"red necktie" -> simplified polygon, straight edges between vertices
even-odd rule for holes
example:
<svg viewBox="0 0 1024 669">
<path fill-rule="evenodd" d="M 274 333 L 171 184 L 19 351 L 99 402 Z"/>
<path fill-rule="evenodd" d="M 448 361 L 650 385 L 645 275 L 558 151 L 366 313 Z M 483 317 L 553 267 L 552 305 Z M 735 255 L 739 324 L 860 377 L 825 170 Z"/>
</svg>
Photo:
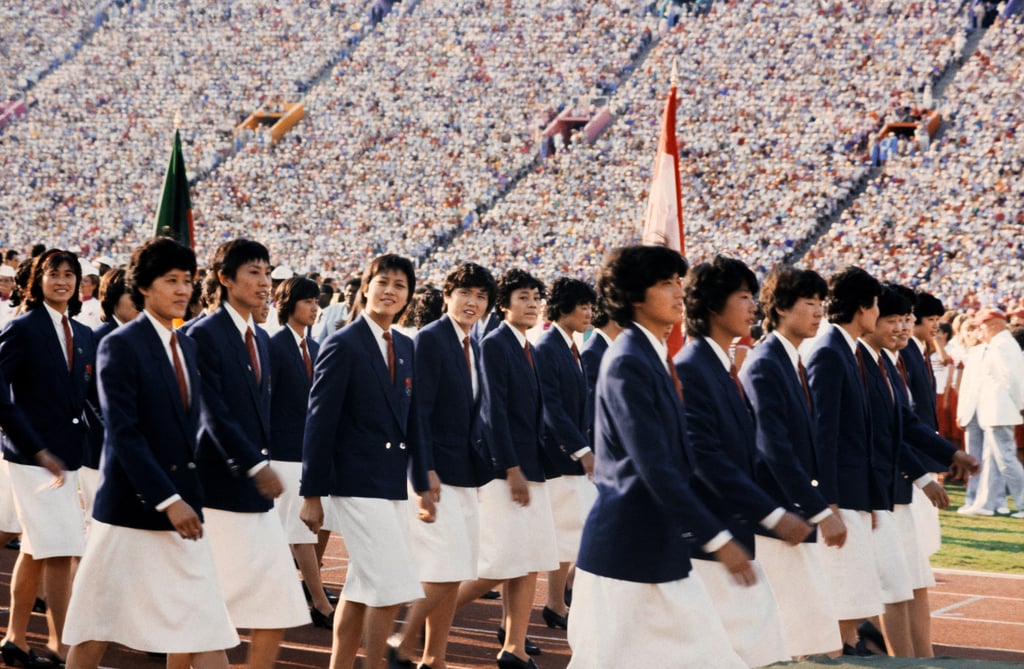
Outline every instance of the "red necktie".
<svg viewBox="0 0 1024 669">
<path fill-rule="evenodd" d="M 472 364 L 471 353 L 470 338 L 467 336 L 465 336 L 462 341 L 463 348 L 465 356 L 467 367 L 470 373 L 470 377 L 472 378 Z"/>
<path fill-rule="evenodd" d="M 575 361 L 577 365 L 582 369 L 581 360 L 578 348 L 574 340 L 571 345 L 571 351 L 573 355 Z"/>
<path fill-rule="evenodd" d="M 886 383 L 886 385 L 890 393 L 890 398 L 893 403 L 895 403 L 895 397 L 892 385 L 885 368 L 881 352 L 878 359 L 878 364 L 881 372 Z"/>
<path fill-rule="evenodd" d="M 864 362 L 861 350 L 859 344 L 855 350 L 856 357 L 860 371 L 863 387 L 866 391 L 867 386 L 866 373 Z"/>
<path fill-rule="evenodd" d="M 251 361 L 251 365 L 258 385 L 261 383 L 261 377 L 259 363 L 259 359 L 255 344 L 253 331 L 251 327 L 248 327 L 245 335 L 245 342 Z"/>
<path fill-rule="evenodd" d="M 62 326 L 64 331 L 66 355 L 69 373 L 70 374 L 73 368 L 74 356 L 73 337 L 71 328 L 67 317 L 65 314 L 62 318 Z"/>
<path fill-rule="evenodd" d="M 310 355 L 309 355 L 305 338 L 303 337 L 300 342 L 300 346 L 308 378 L 312 381 L 313 375 L 313 367 Z"/>
<path fill-rule="evenodd" d="M 395 360 L 392 334 L 389 332 L 384 332 L 382 336 L 387 343 L 387 360 L 390 380 L 392 384 L 394 384 L 395 378 Z"/>
<path fill-rule="evenodd" d="M 901 377 L 906 391 L 909 396 L 910 392 L 908 380 L 908 376 L 903 358 L 900 355 L 897 359 L 897 369 Z"/>
<path fill-rule="evenodd" d="M 666 360 L 668 364 L 668 369 L 678 398 L 682 403 L 683 399 L 683 387 L 670 357 L 666 356 Z"/>
<path fill-rule="evenodd" d="M 746 399 L 744 390 L 738 377 L 738 370 L 734 363 L 731 363 L 729 373 L 735 384 L 738 390 L 740 395 L 744 400 Z"/>
<path fill-rule="evenodd" d="M 531 369 L 535 369 L 534 364 L 533 357 L 530 348 L 529 342 L 526 342 L 524 346 L 525 354 L 528 362 L 529 362 Z"/>
<path fill-rule="evenodd" d="M 178 352 L 176 333 L 171 333 L 170 346 L 172 354 L 175 375 L 179 389 L 180 396 L 182 404 L 186 411 L 189 409 L 189 402 L 188 391 L 182 364 Z"/>
<path fill-rule="evenodd" d="M 809 386 L 806 373 L 806 370 L 801 360 L 798 357 L 798 372 L 809 411 L 813 414 L 813 404 L 809 390 Z"/>
</svg>

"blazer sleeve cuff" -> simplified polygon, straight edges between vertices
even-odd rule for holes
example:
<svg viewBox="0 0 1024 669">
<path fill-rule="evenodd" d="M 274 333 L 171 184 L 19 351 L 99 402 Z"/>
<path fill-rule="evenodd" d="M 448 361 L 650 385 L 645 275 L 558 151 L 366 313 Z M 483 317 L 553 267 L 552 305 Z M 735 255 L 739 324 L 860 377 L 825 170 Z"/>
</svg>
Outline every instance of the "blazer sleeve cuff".
<svg viewBox="0 0 1024 669">
<path fill-rule="evenodd" d="M 181 494 L 173 494 L 155 506 L 155 510 L 159 512 L 164 512 L 168 508 L 174 503 L 182 499 Z"/>
<path fill-rule="evenodd" d="M 702 550 L 706 553 L 711 554 L 723 547 L 726 544 L 733 538 L 731 533 L 727 530 L 723 530 L 716 535 L 702 546 Z"/>
</svg>

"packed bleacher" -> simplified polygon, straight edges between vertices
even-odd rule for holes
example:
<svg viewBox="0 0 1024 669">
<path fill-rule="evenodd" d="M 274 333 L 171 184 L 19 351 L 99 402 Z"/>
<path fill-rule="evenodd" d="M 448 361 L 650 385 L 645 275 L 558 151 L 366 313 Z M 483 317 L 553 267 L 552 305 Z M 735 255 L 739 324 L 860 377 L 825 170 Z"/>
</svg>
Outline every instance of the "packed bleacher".
<svg viewBox="0 0 1024 669">
<path fill-rule="evenodd" d="M 288 8 L 257 1 L 192 5 L 142 0 L 108 7 L 107 18 L 76 55 L 29 92 L 32 112 L 0 131 L 0 162 L 7 177 L 0 191 L 4 246 L 22 248 L 44 236 L 53 245 L 121 258 L 148 234 L 174 126 L 182 127 L 201 258 L 223 239 L 242 232 L 267 243 L 279 263 L 346 276 L 380 250 L 396 251 L 418 259 L 422 276 L 436 282 L 457 259 L 475 258 L 499 269 L 523 264 L 546 278 L 565 273 L 589 278 L 606 249 L 638 237 L 661 114 L 673 64 L 679 68 L 679 124 L 688 255 L 696 260 L 720 252 L 744 257 L 760 272 L 793 257 L 868 175 L 867 144 L 880 127 L 927 97 L 921 92 L 964 53 L 964 20 L 958 3 L 865 1 L 839 4 L 788 2 L 720 3 L 666 31 L 648 7 L 619 0 L 522 4 L 423 1 L 397 4 L 376 28 L 367 20 L 372 3 L 305 3 Z M 809 254 L 814 266 L 825 271 L 853 261 L 877 270 L 896 269 L 898 250 L 885 241 L 888 230 L 933 216 L 935 225 L 907 233 L 920 254 L 899 261 L 898 278 L 933 285 L 949 300 L 992 291 L 1001 262 L 963 287 L 960 268 L 1000 253 L 1020 253 L 1011 212 L 990 212 L 1007 244 L 972 248 L 987 219 L 966 220 L 947 203 L 940 214 L 905 183 L 925 180 L 948 193 L 955 175 L 930 169 L 933 162 L 973 173 L 962 157 L 987 169 L 990 148 L 998 136 L 1012 166 L 1014 136 L 966 119 L 1004 109 L 1006 130 L 1016 124 L 1014 88 L 1006 84 L 994 103 L 980 73 L 1010 67 L 993 81 L 1011 81 L 1017 65 L 1012 58 L 973 58 L 946 97 L 957 148 L 946 138 L 928 152 L 894 159 Z M 589 95 L 609 98 L 614 124 L 592 145 L 575 143 L 538 162 L 539 133 L 566 104 Z M 273 147 L 265 132 L 236 134 L 237 124 L 258 107 L 302 99 L 306 118 Z M 92 9 L 39 2 L 32 12 L 61 20 L 40 20 L 34 30 L 56 44 Z M 5 30 L 27 29 L 20 14 Z M 881 224 L 890 209 L 900 210 L 896 222 Z M 972 179 L 974 191 L 987 182 L 984 174 Z M 1007 179 L 992 178 L 995 194 Z M 912 217 L 906 199 L 923 212 Z"/>
<path fill-rule="evenodd" d="M 1024 74 L 1024 24 L 1001 21 L 989 29 L 977 51 L 947 90 L 943 112 L 951 115 L 941 138 L 924 150 L 917 142 L 901 141 L 901 152 L 885 163 L 883 175 L 864 192 L 811 250 L 807 259 L 822 272 L 844 263 L 857 263 L 872 273 L 932 289 L 949 303 L 965 306 L 1012 302 L 1024 295 L 1024 286 L 1019 269 L 1024 253 L 1020 207 L 1023 146 L 1022 127 L 1022 95 L 1019 83 Z"/>
<path fill-rule="evenodd" d="M 611 102 L 621 115 L 609 132 L 592 147 L 575 147 L 548 162 L 516 188 L 473 229 L 431 260 L 429 272 L 436 275 L 459 258 L 483 258 L 501 267 L 527 263 L 549 277 L 565 273 L 590 277 L 606 249 L 636 238 L 643 217 L 661 111 L 674 63 L 679 69 L 678 137 L 684 154 L 681 165 L 688 257 L 704 258 L 719 252 L 741 256 L 762 271 L 781 261 L 842 201 L 867 170 L 860 155 L 867 136 L 954 59 L 958 34 L 949 4 L 930 1 L 899 10 L 888 3 L 854 3 L 825 10 L 808 3 L 750 2 L 715 6 L 707 17 L 683 23 L 665 37 Z"/>
<path fill-rule="evenodd" d="M 643 47 L 644 30 L 653 26 L 654 18 L 637 9 L 624 10 L 619 2 L 545 2 L 539 6 L 516 3 L 424 0 L 410 13 L 393 13 L 376 33 L 334 69 L 330 83 L 315 90 L 305 101 L 308 118 L 270 152 L 254 146 L 244 151 L 196 188 L 198 220 L 218 236 L 244 228 L 265 239 L 277 255 L 300 268 L 348 273 L 384 249 L 419 258 L 460 227 L 470 212 L 492 201 L 535 156 L 537 131 L 567 99 L 594 91 L 609 92 Z"/>
<path fill-rule="evenodd" d="M 97 0 L 68 0 L 60 3 L 49 0 L 26 0 L 22 2 L 5 3 L 0 10 L 0 63 L 0 102 L 16 99 L 19 93 L 29 88 L 49 70 L 70 55 L 96 21 Z"/>
<path fill-rule="evenodd" d="M 109 18 L 73 59 L 52 73 L 30 92 L 32 112 L 3 131 L 0 161 L 6 179 L 0 194 L 0 211 L 5 220 L 19 223 L 5 228 L 8 246 L 26 246 L 45 232 L 51 245 L 122 255 L 151 233 L 151 220 L 175 125 L 183 127 L 186 160 L 193 175 L 205 173 L 234 151 L 234 127 L 259 106 L 282 97 L 294 97 L 347 47 L 366 13 L 367 3 L 313 2 L 289 5 L 263 1 L 185 3 L 142 0 L 110 8 Z"/>
</svg>

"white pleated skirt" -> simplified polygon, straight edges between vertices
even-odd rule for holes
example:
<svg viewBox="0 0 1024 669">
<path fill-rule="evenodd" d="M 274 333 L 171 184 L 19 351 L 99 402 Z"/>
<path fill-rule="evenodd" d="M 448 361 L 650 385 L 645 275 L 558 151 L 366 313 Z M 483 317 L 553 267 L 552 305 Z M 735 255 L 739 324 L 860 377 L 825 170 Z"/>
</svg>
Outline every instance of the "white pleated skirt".
<svg viewBox="0 0 1024 669">
<path fill-rule="evenodd" d="M 550 501 L 555 524 L 557 554 L 559 562 L 575 562 L 578 555 L 583 526 L 590 509 L 597 497 L 596 485 L 585 475 L 565 475 L 545 481 Z"/>
<path fill-rule="evenodd" d="M 18 521 L 22 529 L 21 550 L 36 559 L 44 559 L 52 557 L 82 556 L 85 544 L 83 515 L 78 492 L 78 471 L 65 471 L 63 485 L 55 488 L 53 475 L 43 467 L 8 463 Z"/>
<path fill-rule="evenodd" d="M 750 562 L 758 581 L 750 587 L 737 584 L 725 567 L 719 562 L 695 559 L 692 563 L 694 571 L 699 574 L 736 654 L 750 667 L 759 667 L 790 659 L 786 652 L 779 609 L 770 584 L 757 560 Z"/>
<path fill-rule="evenodd" d="M 78 479 L 84 516 L 84 521 L 87 531 L 91 523 L 93 510 L 97 491 L 99 486 L 101 475 L 99 470 L 82 466 L 78 471 Z"/>
<path fill-rule="evenodd" d="M 568 642 L 573 652 L 568 669 L 607 669 L 614 667 L 693 669 L 744 669 L 748 666 L 735 652 L 699 575 L 693 572 L 687 578 L 664 583 L 640 583 L 597 576 L 577 568 L 573 592 L 572 622 L 568 631 Z"/>
<path fill-rule="evenodd" d="M 302 462 L 277 461 L 272 459 L 271 466 L 278 475 L 284 487 L 284 492 L 274 500 L 274 508 L 280 519 L 288 544 L 317 544 L 317 534 L 312 532 L 300 519 L 299 515 L 304 499 L 298 494 L 302 467 Z"/>
<path fill-rule="evenodd" d="M 922 490 L 914 485 L 911 508 L 914 514 L 915 530 L 917 532 L 920 549 L 928 558 L 941 548 L 941 528 L 939 518 L 939 511 L 931 502 Z M 932 476 L 938 478 L 933 473 Z"/>
<path fill-rule="evenodd" d="M 9 462 L 0 458 L 0 532 L 19 534 L 21 530 L 14 499 L 13 489 L 10 481 Z M 5 436 L 0 435 L 0 440 L 5 440 Z"/>
<path fill-rule="evenodd" d="M 870 512 L 840 509 L 840 517 L 847 529 L 847 538 L 842 548 L 830 547 L 821 542 L 815 544 L 820 549 L 824 570 L 836 615 L 839 620 L 859 620 L 877 615 L 883 612 L 881 585 L 875 557 Z"/>
<path fill-rule="evenodd" d="M 331 496 L 328 503 L 334 506 L 335 517 L 340 524 L 349 556 L 349 562 L 343 595 L 346 600 L 374 607 L 384 607 L 413 601 L 424 596 L 410 546 L 410 538 L 408 500 Z"/>
<path fill-rule="evenodd" d="M 831 595 L 825 575 L 819 546 L 815 543 L 802 543 L 793 547 L 780 539 L 756 535 L 755 540 L 756 557 L 771 585 L 779 608 L 786 654 L 791 657 L 825 654 L 842 649 L 842 643 Z"/>
<path fill-rule="evenodd" d="M 89 641 L 115 642 L 140 651 L 162 653 L 196 653 L 230 648 L 238 645 L 239 639 L 228 615 L 208 539 L 184 540 L 175 531 L 152 531 L 110 525 L 94 520 L 91 526 L 85 553 L 76 572 L 62 641 L 71 645 Z"/>
<path fill-rule="evenodd" d="M 559 562 L 556 547 L 555 524 L 545 483 L 528 482 L 530 500 L 528 505 L 520 506 L 513 501 L 507 480 L 496 479 L 479 488 L 480 518 L 480 553 L 478 573 L 481 578 L 502 580 L 514 578 L 533 572 L 549 571 L 558 568 Z"/>
<path fill-rule="evenodd" d="M 910 587 L 914 590 L 931 587 L 936 584 L 933 571 L 931 567 L 929 557 L 920 544 L 921 538 L 916 527 L 918 516 L 914 513 L 913 504 L 907 505 L 895 505 L 894 514 L 910 580 Z"/>
<path fill-rule="evenodd" d="M 236 628 L 253 629 L 277 629 L 301 626 L 312 622 L 299 579 L 280 521 L 273 510 L 261 513 L 238 513 L 215 509 L 204 509 L 205 531 L 210 540 L 218 575 L 231 621 Z"/>
<path fill-rule="evenodd" d="M 907 557 L 903 551 L 904 542 L 900 535 L 900 529 L 892 511 L 874 511 L 876 526 L 873 530 L 873 545 L 882 593 L 882 604 L 895 604 L 913 599 L 913 595 Z M 917 535 L 912 535 L 915 540 Z"/>
<path fill-rule="evenodd" d="M 476 580 L 479 551 L 479 506 L 476 488 L 442 485 L 440 500 L 437 505 L 436 519 L 434 523 L 423 523 L 418 518 L 417 495 L 409 486 L 409 512 L 410 542 L 419 580 L 426 583 L 440 583 Z"/>
</svg>

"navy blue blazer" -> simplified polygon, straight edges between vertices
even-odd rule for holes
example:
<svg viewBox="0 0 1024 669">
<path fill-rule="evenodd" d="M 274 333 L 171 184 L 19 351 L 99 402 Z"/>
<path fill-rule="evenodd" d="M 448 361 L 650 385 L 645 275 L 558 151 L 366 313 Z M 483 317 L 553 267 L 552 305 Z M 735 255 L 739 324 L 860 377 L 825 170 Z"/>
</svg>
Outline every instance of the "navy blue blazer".
<svg viewBox="0 0 1024 669">
<path fill-rule="evenodd" d="M 23 412 L 14 403 L 11 399 L 10 386 L 0 371 L 0 427 L 9 439 L 14 441 L 16 450 L 23 452 L 37 452 L 45 447 L 38 434 L 27 420 Z"/>
<path fill-rule="evenodd" d="M 911 407 L 921 422 L 928 426 L 934 431 L 938 432 L 936 389 L 934 385 L 934 377 L 930 369 L 930 362 L 925 357 L 915 340 L 911 339 L 906 346 L 900 351 L 899 355 L 903 362 L 907 377 L 906 381 L 912 397 Z M 921 461 L 928 471 L 939 472 L 947 471 L 945 467 L 938 461 L 923 454 L 919 453 Z"/>
<path fill-rule="evenodd" d="M 577 566 L 598 576 L 644 583 L 662 583 L 686 578 L 691 569 L 689 544 L 704 545 L 726 527 L 704 507 L 690 486 L 695 459 L 685 435 L 687 423 L 670 376 L 645 334 L 634 325 L 626 329 L 607 351 L 598 380 L 595 434 L 595 482 L 599 493 L 584 525 Z"/>
<path fill-rule="evenodd" d="M 74 348 L 73 367 L 69 374 L 67 362 L 52 321 L 44 306 L 40 305 L 31 311 L 9 322 L 0 334 L 0 371 L 6 378 L 13 392 L 16 404 L 25 420 L 36 432 L 45 448 L 62 460 L 67 471 L 77 470 L 81 465 L 88 434 L 85 413 L 85 404 L 96 361 L 96 351 L 92 329 L 70 318 Z M 38 441 L 8 441 L 3 444 L 3 458 L 18 464 L 37 465 Z"/>
<path fill-rule="evenodd" d="M 902 478 L 903 467 L 910 467 L 917 477 L 924 472 L 919 462 L 911 462 L 903 444 L 900 408 L 901 404 L 896 394 L 901 393 L 905 396 L 898 374 L 883 352 L 879 357 L 879 361 L 885 368 L 889 383 L 887 384 L 880 367 L 864 344 L 858 343 L 864 362 L 867 381 L 868 401 L 871 417 L 872 456 L 872 492 L 873 509 L 892 511 L 896 494 L 897 479 Z"/>
<path fill-rule="evenodd" d="M 498 316 L 496 310 L 492 310 L 486 317 L 479 320 L 475 323 L 471 329 L 470 336 L 473 341 L 479 345 L 485 337 L 499 327 L 502 322 Z"/>
<path fill-rule="evenodd" d="M 775 499 L 784 501 L 787 509 L 809 520 L 829 507 L 819 487 L 819 459 L 814 430 L 814 418 L 808 406 L 799 377 L 779 336 L 773 332 L 748 354 L 740 372 L 740 379 L 755 416 L 757 449 L 760 456 L 755 466 L 755 480 Z M 817 536 L 815 531 L 806 541 L 813 541 Z"/>
<path fill-rule="evenodd" d="M 407 499 L 407 475 L 416 491 L 428 490 L 423 460 L 416 454 L 415 415 L 412 411 L 414 354 L 412 340 L 391 328 L 395 357 L 395 382 L 391 382 L 386 362 L 364 316 L 359 316 L 354 322 L 329 336 L 322 347 L 315 368 L 303 445 L 303 463 L 300 494 L 306 497 L 335 496 L 379 498 L 397 500 Z"/>
<path fill-rule="evenodd" d="M 86 403 L 86 416 L 89 429 L 89 434 L 83 454 L 82 466 L 99 470 L 104 438 L 105 427 L 98 394 L 98 373 L 93 376 Z M 111 318 L 93 329 L 94 338 L 97 350 L 104 338 L 118 327 L 117 322 Z"/>
<path fill-rule="evenodd" d="M 732 378 L 708 342 L 702 337 L 691 337 L 688 343 L 677 355 L 674 361 L 678 376 L 686 390 L 684 405 L 687 441 L 692 447 L 695 457 L 695 477 L 691 485 L 701 501 L 727 526 L 734 537 L 754 556 L 754 535 L 759 522 L 781 506 L 754 481 L 757 453 L 755 424 L 747 404 Z M 695 549 L 695 557 L 703 559 L 715 558 Z"/>
<path fill-rule="evenodd" d="M 416 391 L 412 394 L 419 428 L 418 442 L 422 449 L 422 459 L 426 470 L 433 470 L 444 484 L 464 487 L 479 487 L 493 478 L 483 437 L 479 409 L 479 397 L 474 397 L 471 378 L 464 351 L 448 314 L 418 331 L 414 341 Z M 471 336 L 470 341 L 478 382 L 481 383 L 479 347 Z"/>
<path fill-rule="evenodd" d="M 269 460 L 271 379 L 268 334 L 260 327 L 254 329 L 261 379 L 257 382 L 246 345 L 230 316 L 223 306 L 214 313 L 196 322 L 188 329 L 188 333 L 198 344 L 200 373 L 203 379 L 202 390 L 203 410 L 197 452 L 197 460 L 208 507 L 236 512 L 265 512 L 273 507 L 273 501 L 261 496 L 248 474 L 249 470 L 260 462 Z"/>
<path fill-rule="evenodd" d="M 910 504 L 913 497 L 913 482 L 928 471 L 946 471 L 952 463 L 957 449 L 917 415 L 912 406 L 898 372 L 893 364 L 886 357 L 885 362 L 894 382 L 899 405 L 896 418 L 902 445 L 900 465 L 900 474 L 896 476 L 893 504 Z"/>
<path fill-rule="evenodd" d="M 869 511 L 873 508 L 872 492 L 870 420 L 865 389 L 858 361 L 836 324 L 830 331 L 823 336 L 810 355 L 806 365 L 809 387 L 816 415 L 816 435 L 818 442 L 819 489 L 827 502 L 845 509 Z"/>
<path fill-rule="evenodd" d="M 588 423 L 594 412 L 588 408 L 589 391 L 584 373 L 574 358 L 562 335 L 553 326 L 541 336 L 536 347 L 536 361 L 539 374 L 543 399 L 544 447 L 543 467 L 546 479 L 566 475 L 585 475 L 585 469 L 581 463 L 572 459 L 571 454 L 591 445 L 589 434 L 592 426 Z"/>
<path fill-rule="evenodd" d="M 177 336 L 179 354 L 191 388 L 191 400 L 187 408 L 183 405 L 173 367 L 154 326 L 144 313 L 103 339 L 98 352 L 99 397 L 106 423 L 101 485 L 97 491 L 93 514 L 96 519 L 109 524 L 148 530 L 174 530 L 165 513 L 154 507 L 176 493 L 201 516 L 203 496 L 195 459 L 202 400 L 202 384 L 199 374 L 197 344 L 186 336 Z"/>
<path fill-rule="evenodd" d="M 495 478 L 505 479 L 507 468 L 519 466 L 528 481 L 541 482 L 545 480 L 542 463 L 543 413 L 542 391 L 537 371 L 531 367 L 523 348 L 507 323 L 503 323 L 484 339 L 481 346 L 481 394 L 480 411 L 485 433 L 485 439 Z M 535 365 L 539 364 L 534 347 L 528 341 Z"/>
<path fill-rule="evenodd" d="M 601 361 L 609 347 L 605 337 L 598 334 L 596 329 L 585 343 L 581 353 L 582 364 L 588 387 L 587 424 L 591 430 L 588 435 L 589 445 L 593 445 L 594 410 L 596 401 L 595 390 Z"/>
<path fill-rule="evenodd" d="M 312 383 L 308 375 L 302 355 L 290 326 L 286 325 L 270 338 L 270 372 L 273 385 L 271 396 L 270 435 L 270 455 L 275 460 L 290 462 L 301 462 L 303 438 L 307 415 L 308 401 Z M 320 345 L 306 335 L 305 340 L 310 359 L 315 363 Z"/>
</svg>

